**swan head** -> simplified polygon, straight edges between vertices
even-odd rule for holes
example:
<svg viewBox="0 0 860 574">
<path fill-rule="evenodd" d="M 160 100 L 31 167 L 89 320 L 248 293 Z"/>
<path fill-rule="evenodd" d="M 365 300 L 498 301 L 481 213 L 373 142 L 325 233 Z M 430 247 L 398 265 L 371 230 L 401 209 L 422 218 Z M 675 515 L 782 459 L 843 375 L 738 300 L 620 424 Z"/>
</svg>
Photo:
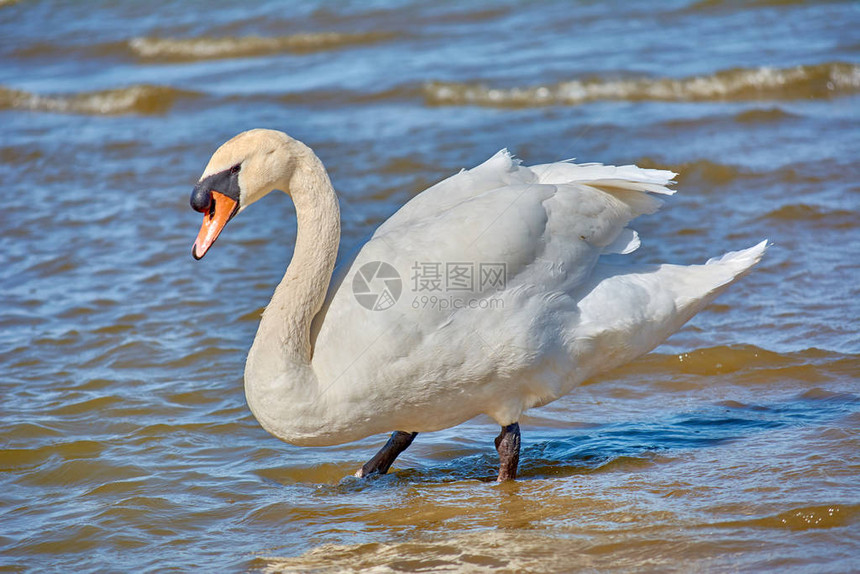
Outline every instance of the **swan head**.
<svg viewBox="0 0 860 574">
<path fill-rule="evenodd" d="M 190 202 L 193 209 L 204 214 L 203 222 L 191 253 L 196 260 L 202 258 L 215 241 L 229 221 L 248 206 L 275 189 L 288 190 L 289 180 L 294 168 L 296 154 L 289 151 L 299 143 L 282 132 L 263 129 L 254 129 L 239 134 L 222 145 L 216 150 L 192 192 Z"/>
</svg>

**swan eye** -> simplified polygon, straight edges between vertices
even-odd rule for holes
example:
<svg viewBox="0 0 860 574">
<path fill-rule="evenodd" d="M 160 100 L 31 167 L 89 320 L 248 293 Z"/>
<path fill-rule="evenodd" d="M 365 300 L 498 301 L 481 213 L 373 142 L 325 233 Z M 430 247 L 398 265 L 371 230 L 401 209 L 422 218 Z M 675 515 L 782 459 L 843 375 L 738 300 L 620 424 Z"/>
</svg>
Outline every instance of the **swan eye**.
<svg viewBox="0 0 860 574">
<path fill-rule="evenodd" d="M 241 168 L 241 164 L 236 164 L 230 169 L 230 173 L 233 174 L 237 174 L 240 170 Z"/>
</svg>

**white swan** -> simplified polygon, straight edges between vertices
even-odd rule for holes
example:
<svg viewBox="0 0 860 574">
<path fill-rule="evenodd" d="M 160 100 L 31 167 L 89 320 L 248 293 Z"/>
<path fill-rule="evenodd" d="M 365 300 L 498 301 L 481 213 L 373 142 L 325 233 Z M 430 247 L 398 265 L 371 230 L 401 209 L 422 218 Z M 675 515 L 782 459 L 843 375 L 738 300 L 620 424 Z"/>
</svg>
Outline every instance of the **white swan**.
<svg viewBox="0 0 860 574">
<path fill-rule="evenodd" d="M 504 149 L 477 167 L 448 178 L 416 196 L 377 229 L 370 240 L 332 277 L 340 239 L 339 203 L 323 165 L 309 147 L 279 131 L 252 130 L 236 136 L 216 150 L 191 196 L 192 208 L 206 214 L 192 253 L 198 259 L 205 254 L 229 219 L 274 189 L 286 191 L 295 203 L 297 234 L 293 257 L 262 318 L 245 367 L 245 392 L 250 409 L 267 432 L 295 445 L 333 445 L 355 440 L 377 433 L 395 431 L 387 445 L 356 474 L 384 473 L 418 432 L 441 430 L 485 413 L 503 427 L 496 444 L 500 457 L 499 481 L 516 477 L 520 436 L 517 422 L 524 410 L 554 401 L 587 379 L 650 351 L 761 259 L 767 242 L 697 265 L 610 265 L 600 260 L 605 253 L 628 253 L 639 247 L 638 235 L 625 227 L 636 216 L 656 211 L 662 202 L 648 194 L 670 194 L 671 171 L 562 162 L 525 168 Z"/>
</svg>

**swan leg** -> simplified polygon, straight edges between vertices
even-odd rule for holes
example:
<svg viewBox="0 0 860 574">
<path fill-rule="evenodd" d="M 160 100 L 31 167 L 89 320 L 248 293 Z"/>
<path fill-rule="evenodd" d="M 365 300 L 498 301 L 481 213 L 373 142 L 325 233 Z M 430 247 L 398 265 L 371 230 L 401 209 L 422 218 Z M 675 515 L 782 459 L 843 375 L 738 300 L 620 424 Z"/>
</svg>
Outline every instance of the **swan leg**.
<svg viewBox="0 0 860 574">
<path fill-rule="evenodd" d="M 499 454 L 500 462 L 499 472 L 497 480 L 499 482 L 515 479 L 518 467 L 521 439 L 520 429 L 518 423 L 514 423 L 510 425 L 502 427 L 499 435 L 495 440 L 495 445 Z"/>
<path fill-rule="evenodd" d="M 395 431 L 384 446 L 380 449 L 378 453 L 360 468 L 355 474 L 356 477 L 362 478 L 374 474 L 386 474 L 398 455 L 402 453 L 412 442 L 418 433 L 412 432 Z"/>
</svg>

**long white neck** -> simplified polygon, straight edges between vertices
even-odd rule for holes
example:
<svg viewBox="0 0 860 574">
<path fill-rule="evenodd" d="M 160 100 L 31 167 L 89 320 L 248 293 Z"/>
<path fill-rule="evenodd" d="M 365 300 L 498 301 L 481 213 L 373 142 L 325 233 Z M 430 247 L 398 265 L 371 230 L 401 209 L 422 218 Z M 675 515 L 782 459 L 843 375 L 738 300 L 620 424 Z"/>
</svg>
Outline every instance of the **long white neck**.
<svg viewBox="0 0 860 574">
<path fill-rule="evenodd" d="M 312 349 L 310 334 L 312 321 L 322 306 L 335 264 L 340 237 L 340 214 L 337 198 L 323 165 L 310 149 L 293 140 L 290 152 L 295 164 L 283 168 L 291 172 L 284 174 L 279 187 L 289 192 L 295 205 L 297 221 L 297 234 L 293 258 L 263 315 L 245 367 L 245 390 L 249 407 L 262 426 L 273 435 L 293 444 L 309 444 L 316 442 L 325 429 L 325 398 L 311 365 Z"/>
</svg>

